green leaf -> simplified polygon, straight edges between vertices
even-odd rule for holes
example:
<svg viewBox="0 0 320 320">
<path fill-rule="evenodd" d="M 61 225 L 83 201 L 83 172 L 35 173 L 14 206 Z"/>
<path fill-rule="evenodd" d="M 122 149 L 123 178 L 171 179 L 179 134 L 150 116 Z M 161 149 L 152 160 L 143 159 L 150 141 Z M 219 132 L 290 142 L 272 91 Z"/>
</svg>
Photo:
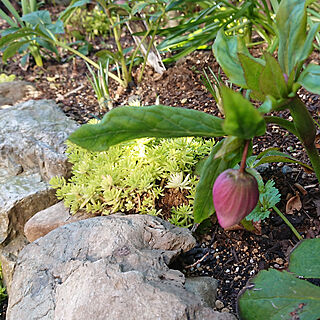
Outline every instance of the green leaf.
<svg viewBox="0 0 320 320">
<path fill-rule="evenodd" d="M 250 139 L 256 136 L 264 135 L 266 129 L 266 125 L 264 119 L 257 109 L 247 100 L 239 93 L 232 90 L 232 89 L 222 86 L 221 89 L 221 94 L 226 118 L 223 125 L 223 128 L 226 134 L 229 135 L 235 136 L 242 139 Z"/>
<path fill-rule="evenodd" d="M 196 189 L 196 193 L 194 203 L 194 217 L 195 223 L 200 223 L 206 219 L 214 213 L 214 208 L 212 195 L 212 191 L 213 185 L 218 175 L 227 169 L 233 167 L 241 158 L 240 152 L 234 153 L 234 157 L 232 159 L 226 160 L 222 157 L 215 157 L 223 145 L 223 140 L 215 146 L 207 159 L 203 165 L 201 169 L 200 181 L 198 183 Z"/>
<path fill-rule="evenodd" d="M 269 95 L 276 99 L 279 99 L 287 96 L 287 86 L 280 66 L 276 59 L 269 53 L 263 53 L 266 61 L 266 65 L 259 79 L 259 84 L 260 90 L 265 96 Z"/>
<path fill-rule="evenodd" d="M 306 89 L 311 92 L 316 94 L 320 94 L 320 65 L 310 64 L 306 67 L 306 68 L 300 75 L 298 81 L 299 85 L 300 84 Z"/>
<path fill-rule="evenodd" d="M 171 137 L 194 136 L 214 137 L 223 135 L 225 134 L 222 128 L 222 119 L 199 111 L 158 105 L 159 106 L 141 107 L 132 107 L 128 106 L 120 107 L 112 110 L 105 115 L 102 121 L 95 125 L 89 124 L 84 125 L 70 135 L 69 140 L 89 150 L 96 151 L 102 151 L 115 144 L 132 139 L 146 137 L 162 137 L 166 138 Z"/>
<path fill-rule="evenodd" d="M 308 4 L 308 1 L 300 0 L 282 0 L 279 6 L 276 18 L 276 24 L 278 29 L 279 41 L 278 57 L 282 69 L 288 76 L 296 65 L 303 62 L 309 55 L 312 49 L 312 45 L 313 39 L 319 27 L 318 25 L 312 27 L 307 37 L 307 13 L 306 8 Z"/>
<path fill-rule="evenodd" d="M 319 319 L 320 315 L 320 288 L 304 280 L 297 279 L 295 276 L 285 271 L 280 272 L 276 270 L 271 269 L 261 271 L 247 286 L 245 291 L 240 297 L 238 304 L 240 317 L 244 320 L 255 320 L 259 319 L 270 320 L 288 319 L 313 320 Z"/>
<path fill-rule="evenodd" d="M 238 56 L 240 62 L 243 70 L 244 71 L 244 75 L 246 82 L 248 88 L 252 90 L 251 97 L 256 100 L 263 101 L 264 101 L 265 95 L 261 92 L 259 79 L 264 69 L 264 66 L 260 63 L 245 54 L 239 53 Z"/>
<path fill-rule="evenodd" d="M 213 51 L 216 59 L 230 80 L 234 83 L 246 89 L 247 85 L 244 73 L 238 57 L 238 53 L 244 53 L 248 55 L 247 51 L 243 43 L 241 38 L 237 37 L 227 37 L 225 34 L 223 29 L 220 29 L 218 33 L 215 41 L 213 45 Z"/>
<path fill-rule="evenodd" d="M 2 56 L 3 61 L 5 61 L 15 55 L 20 48 L 25 44 L 31 42 L 28 40 L 24 40 L 26 41 L 22 41 L 14 42 L 8 46 L 4 52 L 3 53 L 3 58 Z"/>
<path fill-rule="evenodd" d="M 241 148 L 243 148 L 244 142 L 243 140 L 233 136 L 227 136 L 223 141 L 222 147 L 219 150 L 216 154 L 215 157 L 216 159 L 220 157 L 226 159 L 224 160 L 232 159 L 234 156 L 235 151 L 238 155 L 240 147 Z"/>
<path fill-rule="evenodd" d="M 305 278 L 320 278 L 320 255 L 317 253 L 320 253 L 320 238 L 314 239 L 307 239 L 300 242 L 295 248 L 291 254 L 290 259 L 290 264 L 289 270 L 297 275 L 302 276 Z M 319 308 L 320 311 L 320 305 Z"/>
<path fill-rule="evenodd" d="M 27 14 L 22 17 L 22 20 L 34 26 L 38 24 L 50 25 L 52 23 L 49 11 L 45 10 L 38 10 L 40 11 L 35 11 Z"/>
<path fill-rule="evenodd" d="M 262 158 L 256 163 L 255 162 L 254 168 L 255 168 L 264 163 L 280 162 L 287 163 L 294 163 L 298 164 L 307 169 L 313 171 L 313 168 L 306 164 L 288 155 L 282 153 L 282 155 L 273 155 L 265 156 Z"/>
<path fill-rule="evenodd" d="M 0 42 L 0 48 L 9 44 L 16 40 L 27 37 L 28 36 L 35 35 L 35 32 L 31 29 L 27 27 L 25 28 L 19 29 L 19 30 L 13 33 L 8 34 L 5 36 L 1 37 Z"/>
</svg>

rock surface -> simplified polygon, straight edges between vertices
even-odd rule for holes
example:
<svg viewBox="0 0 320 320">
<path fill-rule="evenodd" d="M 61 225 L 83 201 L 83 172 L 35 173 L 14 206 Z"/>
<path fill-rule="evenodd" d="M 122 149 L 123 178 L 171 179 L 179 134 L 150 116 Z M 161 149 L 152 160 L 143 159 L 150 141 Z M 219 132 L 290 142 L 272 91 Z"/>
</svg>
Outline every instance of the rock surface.
<svg viewBox="0 0 320 320">
<path fill-rule="evenodd" d="M 4 267 L 3 271 L 4 281 L 9 292 L 12 272 L 17 254 L 26 243 L 23 232 L 25 223 L 37 212 L 50 206 L 57 202 L 54 190 L 50 189 L 48 181 L 54 175 L 68 176 L 70 166 L 64 153 L 66 147 L 64 142 L 68 135 L 77 128 L 77 124 L 65 116 L 58 106 L 54 102 L 45 100 L 30 101 L 8 108 L 0 110 L 0 260 Z"/>
<path fill-rule="evenodd" d="M 36 90 L 36 89 L 32 83 L 24 81 L 13 81 L 9 82 L 6 82 L 0 83 L 0 110 L 2 105 L 12 105 L 26 97 L 27 95 L 36 98 L 37 94 L 38 94 Z"/>
<path fill-rule="evenodd" d="M 28 241 L 32 242 L 41 237 L 44 236 L 51 231 L 63 225 L 73 222 L 86 219 L 94 216 L 85 212 L 82 214 L 78 213 L 72 216 L 69 209 L 65 207 L 63 201 L 57 203 L 50 207 L 36 213 L 32 218 L 28 220 L 24 227 L 24 233 Z"/>
<path fill-rule="evenodd" d="M 78 126 L 74 121 L 68 118 L 53 101 L 45 100 L 34 101 L 33 99 L 29 101 L 0 111 L 0 165 L 15 174 L 28 171 L 35 171 L 39 172 L 43 180 L 47 181 L 56 175 L 61 175 L 66 176 L 70 168 L 68 164 L 66 155 L 64 154 L 65 148 L 64 142 L 70 133 L 74 131 Z"/>
<path fill-rule="evenodd" d="M 69 224 L 56 229 L 24 248 L 19 257 L 15 271 L 9 301 L 7 320 L 23 319 L 28 320 L 40 319 L 45 320 L 85 320 L 89 319 L 102 320 L 148 320 L 152 319 L 167 320 L 227 320 L 237 319 L 229 313 L 220 313 L 206 307 L 198 296 L 184 288 L 184 274 L 176 270 L 171 270 L 167 265 L 181 252 L 191 249 L 195 244 L 195 240 L 188 230 L 176 227 L 156 217 L 144 215 L 114 216 L 98 217 Z"/>
</svg>

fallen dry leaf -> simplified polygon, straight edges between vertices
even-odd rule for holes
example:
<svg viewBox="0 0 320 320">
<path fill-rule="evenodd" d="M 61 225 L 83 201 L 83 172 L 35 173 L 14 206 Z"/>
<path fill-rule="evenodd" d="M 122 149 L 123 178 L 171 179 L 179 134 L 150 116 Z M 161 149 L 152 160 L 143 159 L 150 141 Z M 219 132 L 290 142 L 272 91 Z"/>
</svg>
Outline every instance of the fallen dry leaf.
<svg viewBox="0 0 320 320">
<path fill-rule="evenodd" d="M 297 191 L 296 194 L 296 195 L 292 197 L 287 201 L 286 208 L 286 214 L 293 214 L 295 210 L 296 211 L 300 211 L 302 207 L 302 205 L 300 197 Z"/>
</svg>

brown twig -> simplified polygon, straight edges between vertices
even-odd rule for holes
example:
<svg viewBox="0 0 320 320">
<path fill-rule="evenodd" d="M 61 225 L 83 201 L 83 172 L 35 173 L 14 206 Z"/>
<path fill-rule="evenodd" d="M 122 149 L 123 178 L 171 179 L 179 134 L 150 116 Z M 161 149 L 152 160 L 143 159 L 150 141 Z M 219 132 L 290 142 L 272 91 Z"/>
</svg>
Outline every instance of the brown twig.
<svg viewBox="0 0 320 320">
<path fill-rule="evenodd" d="M 209 254 L 209 253 L 208 251 L 205 255 L 192 264 L 185 267 L 185 269 L 188 269 L 194 267 L 199 263 L 203 261 Z"/>
</svg>

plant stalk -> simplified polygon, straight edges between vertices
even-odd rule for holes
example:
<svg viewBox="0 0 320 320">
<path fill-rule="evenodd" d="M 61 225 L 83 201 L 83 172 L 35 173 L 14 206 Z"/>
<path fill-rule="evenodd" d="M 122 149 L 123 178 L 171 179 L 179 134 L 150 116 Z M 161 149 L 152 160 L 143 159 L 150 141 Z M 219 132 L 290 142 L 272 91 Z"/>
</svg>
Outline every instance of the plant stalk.
<svg viewBox="0 0 320 320">
<path fill-rule="evenodd" d="M 303 238 L 298 232 L 295 228 L 279 209 L 275 206 L 272 207 L 273 209 L 283 220 L 292 231 L 298 239 L 299 241 L 303 239 Z"/>
<path fill-rule="evenodd" d="M 246 162 L 250 140 L 245 140 L 245 144 L 242 156 L 242 158 L 239 171 L 240 173 L 244 173 L 244 171 L 246 167 Z"/>
</svg>

